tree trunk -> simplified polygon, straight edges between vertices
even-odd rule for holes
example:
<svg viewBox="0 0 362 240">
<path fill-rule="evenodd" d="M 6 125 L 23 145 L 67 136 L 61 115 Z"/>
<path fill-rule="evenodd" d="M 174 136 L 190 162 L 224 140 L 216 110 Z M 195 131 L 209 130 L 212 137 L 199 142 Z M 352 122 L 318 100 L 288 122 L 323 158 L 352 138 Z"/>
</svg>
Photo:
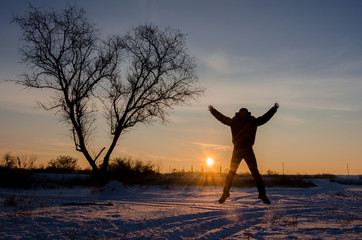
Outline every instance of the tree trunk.
<svg viewBox="0 0 362 240">
<path fill-rule="evenodd" d="M 81 129 L 77 123 L 75 119 L 74 109 L 73 111 L 71 107 L 70 114 L 70 118 L 71 120 L 76 133 L 72 133 L 75 134 L 77 134 L 79 143 L 79 150 L 78 148 L 75 136 L 74 137 L 74 141 L 76 145 L 76 150 L 77 150 L 83 153 L 83 154 L 91 166 L 94 173 L 97 174 L 99 173 L 99 169 L 95 163 L 95 162 L 91 156 L 90 155 L 85 144 L 85 143 L 82 130 Z"/>
<path fill-rule="evenodd" d="M 115 134 L 114 135 L 114 139 L 113 137 L 112 143 L 109 148 L 103 160 L 103 163 L 100 169 L 100 173 L 103 174 L 105 174 L 106 173 L 110 158 L 111 155 L 114 149 L 121 134 L 122 130 L 116 130 Z"/>
<path fill-rule="evenodd" d="M 94 173 L 97 174 L 99 173 L 99 169 L 93 160 L 93 159 L 89 154 L 87 150 L 82 150 L 83 155 L 84 155 L 91 166 Z"/>
</svg>

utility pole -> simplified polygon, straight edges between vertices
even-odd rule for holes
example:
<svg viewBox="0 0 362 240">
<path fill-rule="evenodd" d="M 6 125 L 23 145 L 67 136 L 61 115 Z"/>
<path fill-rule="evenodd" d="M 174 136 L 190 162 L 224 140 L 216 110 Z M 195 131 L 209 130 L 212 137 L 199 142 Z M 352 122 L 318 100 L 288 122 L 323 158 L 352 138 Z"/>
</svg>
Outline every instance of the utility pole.
<svg viewBox="0 0 362 240">
<path fill-rule="evenodd" d="M 348 177 L 350 175 L 349 170 L 349 166 L 347 161 L 347 169 Z"/>
</svg>

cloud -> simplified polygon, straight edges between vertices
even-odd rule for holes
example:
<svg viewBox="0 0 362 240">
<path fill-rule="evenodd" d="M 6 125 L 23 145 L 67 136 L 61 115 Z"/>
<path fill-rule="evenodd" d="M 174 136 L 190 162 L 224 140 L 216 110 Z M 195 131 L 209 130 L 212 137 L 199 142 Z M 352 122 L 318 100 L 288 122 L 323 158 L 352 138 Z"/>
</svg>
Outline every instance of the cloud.
<svg viewBox="0 0 362 240">
<path fill-rule="evenodd" d="M 230 71 L 230 69 L 227 56 L 223 53 L 219 52 L 220 53 L 215 53 L 211 54 L 208 56 L 206 56 L 206 63 L 207 67 L 217 72 L 224 73 L 229 73 Z"/>
<path fill-rule="evenodd" d="M 208 148 L 221 151 L 228 151 L 232 150 L 232 147 L 230 146 L 215 144 L 202 143 L 198 142 L 193 142 L 192 144 L 199 146 L 203 148 Z"/>
<path fill-rule="evenodd" d="M 307 121 L 304 119 L 292 116 L 281 114 L 280 113 L 278 118 L 285 123 L 291 125 L 298 125 L 303 124 Z"/>
<path fill-rule="evenodd" d="M 206 65 L 208 69 L 219 73 L 226 74 L 240 75 L 241 74 L 250 74 L 260 72 L 262 72 L 264 68 L 263 64 L 256 58 L 247 56 L 231 55 L 226 54 L 225 52 L 220 51 L 209 54 L 204 54 L 200 56 L 202 63 Z"/>
<path fill-rule="evenodd" d="M 38 89 L 34 89 L 26 88 L 23 86 L 18 85 L 13 82 L 7 81 L 0 81 L 0 108 L 11 111 L 29 113 L 39 115 L 54 115 L 49 113 L 48 114 L 37 106 L 37 101 L 46 102 L 50 97 L 50 92 L 42 91 Z"/>
</svg>

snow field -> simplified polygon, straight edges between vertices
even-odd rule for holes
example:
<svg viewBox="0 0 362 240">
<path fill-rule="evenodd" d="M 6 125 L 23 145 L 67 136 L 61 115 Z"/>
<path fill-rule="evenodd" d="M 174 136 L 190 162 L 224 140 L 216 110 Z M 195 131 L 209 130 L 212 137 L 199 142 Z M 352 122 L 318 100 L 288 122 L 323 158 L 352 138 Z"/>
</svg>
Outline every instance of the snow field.
<svg viewBox="0 0 362 240">
<path fill-rule="evenodd" d="M 252 188 L 234 188 L 229 199 L 223 204 L 219 204 L 217 200 L 221 196 L 222 187 L 177 186 L 161 187 L 146 187 L 136 186 L 128 188 L 117 182 L 111 182 L 101 189 L 87 188 L 73 188 L 16 190 L 0 189 L 0 239 L 7 239 L 193 239 L 361 239 L 361 224 L 362 188 L 331 183 L 327 180 L 314 180 L 318 187 L 305 189 L 287 188 L 268 188 L 267 192 L 273 204 L 265 205 L 258 199 L 256 189 Z"/>
</svg>

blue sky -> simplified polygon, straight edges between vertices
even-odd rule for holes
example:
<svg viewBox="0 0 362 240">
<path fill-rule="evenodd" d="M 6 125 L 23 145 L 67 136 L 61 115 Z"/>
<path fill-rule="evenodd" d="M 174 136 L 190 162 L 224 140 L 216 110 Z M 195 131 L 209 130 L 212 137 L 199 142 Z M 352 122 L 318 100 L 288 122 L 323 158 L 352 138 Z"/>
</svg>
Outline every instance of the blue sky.
<svg viewBox="0 0 362 240">
<path fill-rule="evenodd" d="M 190 55 L 195 56 L 200 85 L 207 89 L 204 96 L 190 106 L 177 107 L 170 115 L 168 124 L 140 125 L 122 137 L 113 156 L 124 155 L 156 162 L 165 172 L 173 168 L 189 170 L 192 164 L 194 169 L 200 169 L 207 157 L 211 157 L 226 170 L 231 154 L 231 141 L 230 130 L 212 117 L 206 107 L 211 104 L 226 115 L 232 116 L 240 107 L 246 107 L 256 116 L 263 114 L 278 100 L 281 107 L 272 120 L 258 130 L 255 149 L 261 172 L 269 170 L 281 172 L 282 162 L 289 173 L 330 173 L 345 174 L 347 161 L 353 174 L 361 174 L 362 166 L 362 131 L 360 126 L 362 118 L 362 60 L 361 1 L 133 1 L 85 1 L 69 1 L 85 9 L 89 18 L 99 29 L 103 36 L 123 33 L 140 24 L 151 23 L 163 27 L 177 28 L 188 35 L 187 43 Z M 37 154 L 41 163 L 62 154 L 74 155 L 82 161 L 82 156 L 75 152 L 71 139 L 67 137 L 67 127 L 59 122 L 54 113 L 34 109 L 37 100 L 46 99 L 48 93 L 23 89 L 3 81 L 0 85 L 0 156 L 6 152 Z M 10 21 L 14 14 L 23 15 L 28 7 L 27 1 L 2 1 L 1 14 L 0 79 L 18 79 L 28 67 L 20 63 L 21 57 L 17 50 L 23 42 L 19 41 L 20 29 Z M 99 128 L 94 143 L 96 150 L 109 145 L 108 127 L 99 121 Z M 66 5 L 66 1 L 30 1 L 36 7 L 61 9 Z M 239 171 L 247 171 L 246 165 L 241 164 Z"/>
</svg>

